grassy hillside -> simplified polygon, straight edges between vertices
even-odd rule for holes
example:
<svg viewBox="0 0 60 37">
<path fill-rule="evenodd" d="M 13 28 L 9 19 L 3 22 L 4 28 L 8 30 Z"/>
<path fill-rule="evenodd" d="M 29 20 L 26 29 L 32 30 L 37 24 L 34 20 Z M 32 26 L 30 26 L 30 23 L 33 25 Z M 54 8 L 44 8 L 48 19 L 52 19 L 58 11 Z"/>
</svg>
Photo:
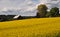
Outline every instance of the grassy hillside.
<svg viewBox="0 0 60 37">
<path fill-rule="evenodd" d="M 57 18 L 36 18 L 32 19 L 18 20 L 6 22 L 0 22 L 0 37 L 60 37 L 60 17 L 55 17 Z"/>
</svg>

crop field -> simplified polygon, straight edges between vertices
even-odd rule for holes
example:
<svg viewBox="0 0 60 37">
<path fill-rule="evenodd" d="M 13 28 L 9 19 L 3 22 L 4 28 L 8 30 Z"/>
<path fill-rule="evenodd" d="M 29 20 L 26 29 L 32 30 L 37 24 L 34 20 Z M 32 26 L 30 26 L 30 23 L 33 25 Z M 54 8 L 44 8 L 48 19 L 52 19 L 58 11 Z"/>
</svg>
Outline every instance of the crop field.
<svg viewBox="0 0 60 37">
<path fill-rule="evenodd" d="M 22 20 L 16 20 L 12 21 L 0 22 L 0 37 L 60 37 L 60 17 L 56 17 L 54 18 L 34 18 Z"/>
</svg>

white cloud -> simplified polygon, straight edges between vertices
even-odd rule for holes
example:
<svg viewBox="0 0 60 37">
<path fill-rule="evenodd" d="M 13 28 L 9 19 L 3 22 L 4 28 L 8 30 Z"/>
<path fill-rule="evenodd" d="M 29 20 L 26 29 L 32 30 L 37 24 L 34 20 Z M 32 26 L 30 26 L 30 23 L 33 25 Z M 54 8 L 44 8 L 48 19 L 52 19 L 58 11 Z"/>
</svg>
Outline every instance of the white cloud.
<svg viewBox="0 0 60 37">
<path fill-rule="evenodd" d="M 8 9 L 25 9 L 25 10 L 29 8 L 34 6 L 36 4 L 31 0 L 0 0 L 0 10 L 5 8 Z"/>
<path fill-rule="evenodd" d="M 39 0 L 41 1 L 40 4 L 42 3 L 47 5 L 49 7 L 47 8 L 58 7 L 60 4 L 59 5 L 60 1 L 60 0 Z"/>
<path fill-rule="evenodd" d="M 7 11 L 9 8 L 10 10 L 14 10 L 15 9 L 15 10 L 19 10 L 20 9 L 20 12 L 22 12 L 22 13 L 27 14 L 27 13 L 24 13 L 24 12 L 28 12 L 31 11 L 31 13 L 34 12 L 34 10 L 36 10 L 37 7 L 39 4 L 43 3 L 43 4 L 46 4 L 48 6 L 48 8 L 51 8 L 56 6 L 60 8 L 60 0 L 57 0 L 57 1 L 56 0 L 0 0 L 0 12 L 2 10 L 3 11 L 4 10 L 4 11 Z M 28 15 L 30 15 L 30 13 L 28 13 Z M 3 13 L 3 14 L 6 14 L 6 13 Z M 14 14 L 16 14 L 15 12 Z M 2 13 L 2 12 L 1 13 Z M 33 15 L 33 14 L 32 15 Z"/>
</svg>

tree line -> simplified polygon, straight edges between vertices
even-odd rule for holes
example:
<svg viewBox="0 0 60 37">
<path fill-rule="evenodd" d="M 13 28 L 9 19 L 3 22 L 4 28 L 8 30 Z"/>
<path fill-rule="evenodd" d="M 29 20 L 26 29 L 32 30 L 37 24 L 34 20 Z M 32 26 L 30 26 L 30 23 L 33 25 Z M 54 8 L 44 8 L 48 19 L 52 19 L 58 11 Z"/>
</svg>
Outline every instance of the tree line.
<svg viewBox="0 0 60 37">
<path fill-rule="evenodd" d="M 37 12 L 36 16 L 28 16 L 30 17 L 24 16 L 26 17 L 21 16 L 21 15 L 15 18 L 12 18 L 18 15 L 0 15 L 0 21 L 4 21 L 17 20 L 23 19 L 34 18 L 39 18 L 52 17 L 59 17 L 60 16 L 59 12 L 59 8 L 57 7 L 55 7 L 51 8 L 48 12 L 48 8 L 45 4 L 42 4 L 38 5 L 37 10 Z"/>
<path fill-rule="evenodd" d="M 37 11 L 38 11 L 36 15 L 36 17 L 40 18 L 47 17 L 59 17 L 60 16 L 59 12 L 59 8 L 57 7 L 55 7 L 51 8 L 48 12 L 48 7 L 44 4 L 40 4 L 39 6 L 38 4 Z"/>
</svg>

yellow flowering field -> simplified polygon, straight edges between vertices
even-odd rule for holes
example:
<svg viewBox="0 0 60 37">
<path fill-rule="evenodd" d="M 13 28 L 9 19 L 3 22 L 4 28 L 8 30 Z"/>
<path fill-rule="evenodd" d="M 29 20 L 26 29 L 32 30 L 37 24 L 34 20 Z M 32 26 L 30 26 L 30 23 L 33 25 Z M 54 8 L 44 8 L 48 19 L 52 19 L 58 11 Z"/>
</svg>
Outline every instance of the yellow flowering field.
<svg viewBox="0 0 60 37">
<path fill-rule="evenodd" d="M 0 37 L 60 37 L 59 34 L 60 36 L 60 17 L 57 17 L 53 18 L 36 18 L 28 19 L 20 20 L 8 21 L 4 22 L 0 22 Z"/>
</svg>

